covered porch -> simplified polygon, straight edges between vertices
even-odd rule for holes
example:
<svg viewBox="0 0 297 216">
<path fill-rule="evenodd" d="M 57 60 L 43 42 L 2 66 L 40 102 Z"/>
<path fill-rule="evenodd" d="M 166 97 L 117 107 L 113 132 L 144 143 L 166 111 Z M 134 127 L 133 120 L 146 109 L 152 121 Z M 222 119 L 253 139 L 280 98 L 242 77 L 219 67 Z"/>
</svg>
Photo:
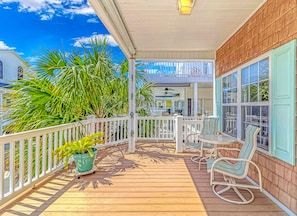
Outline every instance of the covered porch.
<svg viewBox="0 0 297 216">
<path fill-rule="evenodd" d="M 155 1 L 126 1 L 90 0 L 90 3 L 99 17 L 116 41 L 130 62 L 129 72 L 131 80 L 130 92 L 132 98 L 135 91 L 133 88 L 134 64 L 136 60 L 182 60 L 187 61 L 202 60 L 215 61 L 214 92 L 214 110 L 213 115 L 220 118 L 219 129 L 223 132 L 244 141 L 244 130 L 249 124 L 262 128 L 258 138 L 258 147 L 253 161 L 258 164 L 263 172 L 263 185 L 270 195 L 293 215 L 297 214 L 297 171 L 296 160 L 297 156 L 296 139 L 296 50 L 297 28 L 297 4 L 295 0 L 282 1 L 278 0 L 256 0 L 248 1 L 218 0 L 210 1 L 206 0 L 186 1 L 186 5 L 192 7 L 189 15 L 182 15 L 178 9 L 182 2 L 173 0 Z M 137 130 L 133 115 L 135 111 L 135 105 L 131 99 L 129 114 L 131 115 L 129 131 L 133 132 Z M 129 151 L 134 152 L 134 140 L 133 136 L 129 143 Z"/>
<path fill-rule="evenodd" d="M 76 137 L 74 128 L 82 124 L 57 126 L 49 129 L 0 137 L 0 155 L 4 158 L 7 144 L 12 151 L 9 155 L 9 164 L 0 163 L 0 170 L 7 166 L 9 172 L 0 174 L 0 192 L 1 204 L 10 201 L 20 193 L 35 185 L 34 193 L 27 193 L 6 209 L 7 214 L 56 214 L 55 210 L 67 214 L 79 213 L 87 215 L 96 214 L 101 211 L 109 215 L 130 214 L 173 215 L 188 215 L 200 213 L 204 215 L 279 215 L 286 214 L 295 215 L 297 210 L 296 121 L 296 76 L 297 4 L 295 0 L 280 1 L 276 0 L 259 0 L 245 1 L 223 0 L 210 1 L 206 0 L 196 0 L 191 15 L 178 15 L 176 0 L 155 1 L 111 0 L 89 0 L 92 6 L 129 60 L 129 113 L 127 117 L 115 119 L 101 119 L 106 128 L 96 127 L 106 133 L 106 144 L 98 153 L 98 170 L 95 174 L 76 179 L 72 173 L 58 171 L 61 167 L 51 153 L 46 151 L 47 147 L 55 148 L 62 144 L 61 137 Z M 214 114 L 220 118 L 219 129 L 241 140 L 244 128 L 250 123 L 260 127 L 262 132 L 259 138 L 259 145 L 253 161 L 258 164 L 263 172 L 263 187 L 266 194 L 255 191 L 256 198 L 254 202 L 246 206 L 229 204 L 215 197 L 209 185 L 209 176 L 204 169 L 198 170 L 196 165 L 190 162 L 191 153 L 184 153 L 182 141 L 187 132 L 183 119 L 181 123 L 171 117 L 150 118 L 155 124 L 142 124 L 135 114 L 135 60 L 200 60 L 215 61 L 215 91 Z M 290 95 L 290 112 L 278 109 L 271 97 L 278 84 L 271 81 L 282 81 L 281 91 Z M 24 160 L 24 153 L 17 158 L 14 151 L 17 145 L 22 150 L 25 142 L 30 150 L 36 147 L 38 153 L 29 152 L 28 162 L 37 161 L 36 166 L 15 162 Z M 291 52 L 279 60 L 289 60 L 279 68 L 277 50 L 289 42 Z M 256 82 L 249 81 L 253 74 L 249 72 L 255 65 L 263 71 L 264 75 L 257 71 Z M 255 84 L 264 88 L 265 95 L 251 93 Z M 84 122 L 90 133 L 95 133 L 94 120 Z M 46 184 L 37 184 L 48 177 Z M 270 200 L 274 201 L 285 210 L 282 210 Z M 245 95 L 240 93 L 245 89 L 249 89 Z M 115 130 L 119 125 L 123 125 L 120 131 Z M 291 78 L 284 78 L 285 74 L 291 74 Z M 38 158 L 41 151 L 44 155 Z M 174 141 L 174 145 L 166 143 Z"/>
</svg>

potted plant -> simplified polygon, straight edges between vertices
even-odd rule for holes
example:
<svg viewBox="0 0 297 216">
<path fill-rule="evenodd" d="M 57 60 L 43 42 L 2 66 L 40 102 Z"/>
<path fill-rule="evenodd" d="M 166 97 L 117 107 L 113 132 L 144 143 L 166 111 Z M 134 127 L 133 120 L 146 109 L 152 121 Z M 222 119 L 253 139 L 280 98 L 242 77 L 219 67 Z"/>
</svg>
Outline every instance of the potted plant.
<svg viewBox="0 0 297 216">
<path fill-rule="evenodd" d="M 65 167 L 67 170 L 70 158 L 73 156 L 75 163 L 76 167 L 76 171 L 79 173 L 87 172 L 91 170 L 92 170 L 97 150 L 97 149 L 93 147 L 97 144 L 103 144 L 104 142 L 103 138 L 104 134 L 103 132 L 98 132 L 91 135 L 84 136 L 83 138 L 70 142 L 68 142 L 63 145 L 59 147 L 54 151 L 54 155 L 57 156 L 57 157 L 59 161 L 64 159 Z"/>
</svg>

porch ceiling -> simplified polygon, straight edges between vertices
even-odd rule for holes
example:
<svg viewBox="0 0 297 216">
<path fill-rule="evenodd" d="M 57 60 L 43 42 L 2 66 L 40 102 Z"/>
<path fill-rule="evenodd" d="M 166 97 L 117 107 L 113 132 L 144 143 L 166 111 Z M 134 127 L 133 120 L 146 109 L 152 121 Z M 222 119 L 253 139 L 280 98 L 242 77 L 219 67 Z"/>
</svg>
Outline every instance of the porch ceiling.
<svg viewBox="0 0 297 216">
<path fill-rule="evenodd" d="M 215 52 L 224 42 L 228 40 L 232 35 L 266 0 L 196 0 L 191 15 L 179 15 L 177 8 L 177 0 L 88 0 L 103 23 L 117 42 L 127 58 L 146 59 L 150 60 L 157 59 L 215 59 Z"/>
</svg>

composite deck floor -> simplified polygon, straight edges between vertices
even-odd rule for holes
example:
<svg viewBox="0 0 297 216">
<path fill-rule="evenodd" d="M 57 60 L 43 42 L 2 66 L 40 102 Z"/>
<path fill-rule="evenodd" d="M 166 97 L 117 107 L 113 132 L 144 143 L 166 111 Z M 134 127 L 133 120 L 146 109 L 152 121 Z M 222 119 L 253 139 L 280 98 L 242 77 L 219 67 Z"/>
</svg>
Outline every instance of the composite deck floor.
<svg viewBox="0 0 297 216">
<path fill-rule="evenodd" d="M 159 215 L 181 216 L 200 215 L 220 216 L 241 215 L 257 216 L 262 215 L 287 215 L 282 210 L 261 192 L 255 191 L 255 199 L 253 203 L 246 205 L 230 204 L 216 197 L 209 186 L 209 175 L 204 167 L 198 171 L 198 165 L 190 161 L 191 153 L 175 154 L 175 143 L 151 143 L 137 143 L 137 151 L 133 154 L 127 153 L 127 145 L 121 145 L 100 150 L 97 155 L 96 164 L 98 168 L 95 174 L 86 175 L 78 179 L 70 170 L 58 172 L 44 183 L 29 191 L 10 205 L 0 211 L 0 215 L 94 215 L 119 216 L 123 215 L 136 216 Z"/>
</svg>

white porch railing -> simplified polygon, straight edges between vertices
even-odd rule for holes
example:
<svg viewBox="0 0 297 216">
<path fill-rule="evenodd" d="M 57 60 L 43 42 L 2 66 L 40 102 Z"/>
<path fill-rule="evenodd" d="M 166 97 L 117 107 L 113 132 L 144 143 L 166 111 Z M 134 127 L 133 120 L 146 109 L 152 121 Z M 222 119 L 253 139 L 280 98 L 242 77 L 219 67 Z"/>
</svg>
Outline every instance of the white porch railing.
<svg viewBox="0 0 297 216">
<path fill-rule="evenodd" d="M 98 131 L 103 131 L 105 134 L 105 144 L 97 146 L 100 148 L 105 146 L 116 145 L 121 143 L 128 142 L 128 123 L 129 117 L 105 118 L 98 119 L 92 118 L 79 122 L 67 124 L 8 135 L 0 136 L 0 205 L 4 203 L 29 187 L 31 187 L 58 169 L 62 167 L 62 163 L 58 163 L 57 158 L 53 156 L 53 151 L 58 147 L 62 145 L 66 142 L 72 141 L 80 138 L 87 134 L 92 134 Z M 183 150 L 183 142 L 188 134 L 199 131 L 202 125 L 202 121 L 188 119 L 184 121 L 182 116 L 166 116 L 154 117 L 150 116 L 148 117 L 137 117 L 138 130 L 136 140 L 165 141 L 176 141 L 177 151 L 180 152 Z"/>
<path fill-rule="evenodd" d="M 145 117 L 137 117 L 138 131 L 137 136 L 137 140 L 141 140 L 168 141 L 172 141 L 175 139 L 176 129 L 176 118 L 172 116 L 160 116 L 156 117 L 149 116 Z"/>
</svg>

